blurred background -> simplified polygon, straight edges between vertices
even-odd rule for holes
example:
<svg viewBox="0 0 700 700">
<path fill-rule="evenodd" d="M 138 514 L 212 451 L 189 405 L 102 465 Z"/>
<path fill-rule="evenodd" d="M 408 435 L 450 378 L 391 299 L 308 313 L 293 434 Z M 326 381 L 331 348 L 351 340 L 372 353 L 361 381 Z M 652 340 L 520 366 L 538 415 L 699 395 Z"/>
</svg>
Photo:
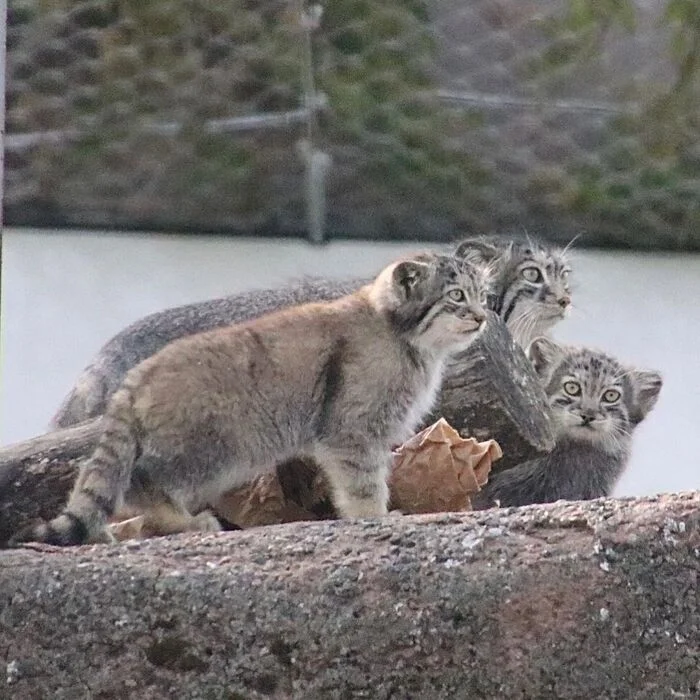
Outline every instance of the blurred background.
<svg viewBox="0 0 700 700">
<path fill-rule="evenodd" d="M 700 10 L 694 0 L 381 0 L 330 0 L 317 4 L 284 0 L 9 0 L 7 35 L 7 110 L 5 222 L 9 225 L 56 225 L 219 231 L 261 235 L 308 235 L 306 171 L 314 170 L 315 189 L 325 189 L 326 237 L 440 240 L 463 228 L 536 227 L 562 242 L 583 231 L 582 244 L 699 249 Z"/>
<path fill-rule="evenodd" d="M 666 382 L 658 408 L 640 428 L 632 464 L 619 493 L 646 493 L 699 486 L 700 371 L 695 350 L 700 342 L 700 226 L 700 5 L 693 0 L 381 0 L 327 0 L 319 4 L 288 0 L 8 0 L 2 299 L 2 441 L 7 443 L 40 433 L 82 367 L 110 336 L 141 315 L 178 303 L 275 283 L 305 272 L 338 276 L 369 274 L 400 252 L 472 233 L 514 229 L 566 244 L 576 235 L 574 312 L 555 334 L 562 339 L 598 346 L 630 362 L 663 370 Z"/>
</svg>

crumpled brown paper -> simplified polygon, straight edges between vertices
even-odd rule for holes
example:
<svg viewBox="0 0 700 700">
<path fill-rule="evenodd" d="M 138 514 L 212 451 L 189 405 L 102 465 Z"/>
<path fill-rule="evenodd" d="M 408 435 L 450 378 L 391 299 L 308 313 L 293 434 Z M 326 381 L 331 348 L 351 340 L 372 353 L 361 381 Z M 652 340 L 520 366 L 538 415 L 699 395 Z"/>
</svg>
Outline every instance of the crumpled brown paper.
<svg viewBox="0 0 700 700">
<path fill-rule="evenodd" d="M 469 496 L 479 491 L 486 482 L 493 462 L 502 456 L 501 447 L 493 440 L 480 442 L 473 438 L 463 438 L 442 417 L 437 422 L 415 435 L 394 451 L 392 467 L 388 481 L 390 492 L 390 508 L 407 514 L 469 510 L 471 505 Z M 226 493 L 214 506 L 216 513 L 231 523 L 243 528 L 305 520 L 319 520 L 321 513 L 328 513 L 329 491 L 323 477 L 312 465 L 297 463 L 295 469 L 287 472 L 285 479 L 295 478 L 298 483 L 281 483 L 277 473 L 266 474 L 257 478 L 249 484 Z M 143 526 L 143 519 L 137 516 L 111 525 L 112 534 L 119 540 L 149 536 Z"/>
<path fill-rule="evenodd" d="M 216 512 L 230 522 L 243 528 L 305 520 L 316 520 L 317 516 L 293 500 L 286 498 L 276 473 L 270 473 L 259 477 L 246 486 L 233 490 L 225 494 L 216 505 Z"/>
<path fill-rule="evenodd" d="M 118 541 L 134 539 L 140 539 L 148 537 L 144 530 L 145 519 L 143 515 L 138 515 L 124 520 L 113 522 L 108 525 L 110 531 L 113 537 Z"/>
<path fill-rule="evenodd" d="M 476 493 L 486 483 L 493 462 L 503 457 L 501 449 L 495 440 L 480 442 L 473 438 L 464 438 L 441 417 L 437 422 L 415 435 L 394 451 L 394 464 L 388 481 L 390 489 L 390 508 L 400 510 L 405 513 L 425 513 L 458 511 L 471 509 L 470 495 Z"/>
</svg>

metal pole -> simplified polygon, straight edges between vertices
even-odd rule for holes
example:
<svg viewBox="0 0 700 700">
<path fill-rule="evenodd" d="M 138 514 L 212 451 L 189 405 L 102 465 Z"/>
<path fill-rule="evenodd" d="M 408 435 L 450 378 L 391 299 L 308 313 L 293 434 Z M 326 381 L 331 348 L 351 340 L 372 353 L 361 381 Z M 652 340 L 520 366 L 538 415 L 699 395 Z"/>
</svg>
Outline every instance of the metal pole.
<svg viewBox="0 0 700 700">
<path fill-rule="evenodd" d="M 6 38 L 7 16 L 7 0 L 0 0 L 0 283 L 2 274 L 2 231 L 4 227 L 3 209 L 4 195 L 4 169 L 5 121 L 6 62 Z"/>
<path fill-rule="evenodd" d="M 315 139 L 317 127 L 316 111 L 320 108 L 323 102 L 322 95 L 317 93 L 314 78 L 313 53 L 313 33 L 319 26 L 323 7 L 317 4 L 306 7 L 305 0 L 300 0 L 300 22 L 304 32 L 304 48 L 302 64 L 302 82 L 304 94 L 304 107 L 307 113 L 306 136 L 299 144 L 299 150 L 305 166 L 308 239 L 313 243 L 319 244 L 325 242 L 326 194 L 326 176 L 331 164 L 330 156 L 321 150 L 316 148 Z"/>
<path fill-rule="evenodd" d="M 7 0 L 0 0 L 0 388 L 4 372 L 2 365 L 3 351 L 2 319 L 4 315 L 2 311 L 2 297 L 1 293 L 2 283 L 2 246 L 4 222 L 3 217 L 4 187 L 4 179 L 5 107 L 6 60 Z"/>
</svg>

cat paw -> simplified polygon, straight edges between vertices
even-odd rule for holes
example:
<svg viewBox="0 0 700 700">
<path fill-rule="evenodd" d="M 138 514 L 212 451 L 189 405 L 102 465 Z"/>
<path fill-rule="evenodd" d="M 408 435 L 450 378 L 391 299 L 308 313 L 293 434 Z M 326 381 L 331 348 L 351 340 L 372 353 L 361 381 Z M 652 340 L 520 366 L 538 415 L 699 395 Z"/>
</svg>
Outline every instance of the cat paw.
<svg viewBox="0 0 700 700">
<path fill-rule="evenodd" d="M 219 521 L 213 513 L 209 510 L 205 510 L 193 517 L 191 530 L 205 532 L 218 532 L 222 530 L 222 527 Z"/>
</svg>

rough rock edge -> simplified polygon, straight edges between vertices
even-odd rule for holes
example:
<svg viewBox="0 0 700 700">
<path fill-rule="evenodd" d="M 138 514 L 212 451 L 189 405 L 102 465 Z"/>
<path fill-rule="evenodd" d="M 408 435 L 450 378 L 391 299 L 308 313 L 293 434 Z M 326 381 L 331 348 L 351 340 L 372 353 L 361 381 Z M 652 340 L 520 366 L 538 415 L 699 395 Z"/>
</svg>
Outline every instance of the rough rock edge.
<svg viewBox="0 0 700 700">
<path fill-rule="evenodd" d="M 697 588 L 700 569 L 700 492 L 647 499 L 608 500 L 460 514 L 391 517 L 378 521 L 302 523 L 213 535 L 192 535 L 124 544 L 62 550 L 45 546 L 0 552 L 0 642 L 7 672 L 7 697 L 32 698 L 281 698 L 497 698 L 564 697 L 568 699 L 695 697 L 700 691 L 700 612 Z"/>
</svg>

